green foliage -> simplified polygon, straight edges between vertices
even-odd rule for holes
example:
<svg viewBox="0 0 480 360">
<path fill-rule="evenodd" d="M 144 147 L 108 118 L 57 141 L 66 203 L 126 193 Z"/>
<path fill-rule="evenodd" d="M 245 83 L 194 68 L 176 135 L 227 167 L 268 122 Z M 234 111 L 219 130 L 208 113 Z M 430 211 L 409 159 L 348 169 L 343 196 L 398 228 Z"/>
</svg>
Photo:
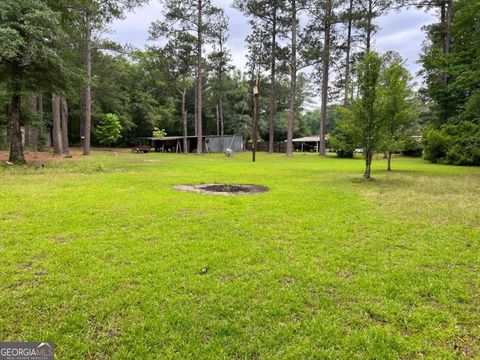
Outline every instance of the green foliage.
<svg viewBox="0 0 480 360">
<path fill-rule="evenodd" d="M 379 114 L 382 119 L 384 132 L 379 148 L 384 151 L 392 153 L 398 153 L 404 148 L 404 140 L 407 127 L 415 118 L 416 114 L 412 97 L 413 93 L 409 85 L 410 77 L 408 70 L 404 67 L 402 58 L 396 53 L 391 52 L 384 55 L 384 64 L 381 74 L 381 78 L 378 89 Z"/>
<path fill-rule="evenodd" d="M 406 136 L 403 141 L 403 146 L 401 150 L 402 154 L 406 156 L 418 157 L 422 156 L 423 152 L 423 148 L 422 143 L 411 136 Z"/>
<path fill-rule="evenodd" d="M 480 165 L 480 124 L 476 124 L 471 122 L 462 122 L 458 124 L 444 125 L 439 129 L 431 129 L 426 132 L 424 136 L 423 144 L 425 148 L 425 158 L 432 162 L 456 165 Z"/>
<path fill-rule="evenodd" d="M 327 115 L 326 119 L 325 130 L 327 134 L 331 134 L 336 127 L 338 123 L 342 117 L 342 106 L 333 104 L 327 107 Z M 309 129 L 309 134 L 319 134 L 320 119 L 321 109 L 314 109 L 306 112 L 303 116 L 306 123 Z"/>
<path fill-rule="evenodd" d="M 363 60 L 359 62 L 356 70 L 356 74 L 358 78 L 359 90 L 360 97 L 353 102 L 353 117 L 352 115 L 354 134 L 358 142 L 364 150 L 365 154 L 372 154 L 376 149 L 381 139 L 382 133 L 383 119 L 380 115 L 380 111 L 378 101 L 378 88 L 382 61 L 377 53 L 371 52 L 366 54 Z"/>
<path fill-rule="evenodd" d="M 438 129 L 443 124 L 452 124 L 464 121 L 480 122 L 479 104 L 480 78 L 480 30 L 478 16 L 480 12 L 480 1 L 458 0 L 453 2 L 453 20 L 451 32 L 451 49 L 445 50 L 446 25 L 441 23 L 428 26 L 428 41 L 424 47 L 421 59 L 423 67 L 423 71 L 427 84 L 426 93 L 431 100 L 431 109 L 430 124 Z M 438 4 L 445 4 L 445 1 Z"/>
<path fill-rule="evenodd" d="M 333 149 L 337 154 L 338 157 L 345 158 L 349 158 L 353 157 L 356 147 L 356 143 L 353 135 L 355 131 L 353 121 L 353 113 L 349 109 L 345 108 L 338 108 L 339 119 L 338 120 L 337 125 L 332 132 L 331 137 L 329 140 L 329 147 Z"/>
<path fill-rule="evenodd" d="M 107 145 L 111 145 L 121 138 L 122 127 L 120 122 L 115 114 L 109 114 L 106 114 L 101 122 L 96 128 L 96 134 L 98 139 L 101 144 Z"/>
<path fill-rule="evenodd" d="M 55 38 L 60 29 L 59 14 L 55 12 L 42 1 L 34 0 L 1 0 L 0 5 L 0 64 L 15 64 L 25 66 L 39 65 L 42 66 L 58 58 L 54 48 Z"/>
<path fill-rule="evenodd" d="M 152 132 L 153 137 L 162 138 L 166 136 L 168 134 L 165 131 L 165 129 L 159 129 L 158 127 L 154 127 L 153 134 Z"/>
<path fill-rule="evenodd" d="M 441 130 L 433 129 L 428 129 L 425 133 L 423 137 L 423 145 L 425 149 L 425 159 L 426 159 L 432 162 L 441 162 L 445 158 L 448 146 L 448 140 Z"/>
</svg>

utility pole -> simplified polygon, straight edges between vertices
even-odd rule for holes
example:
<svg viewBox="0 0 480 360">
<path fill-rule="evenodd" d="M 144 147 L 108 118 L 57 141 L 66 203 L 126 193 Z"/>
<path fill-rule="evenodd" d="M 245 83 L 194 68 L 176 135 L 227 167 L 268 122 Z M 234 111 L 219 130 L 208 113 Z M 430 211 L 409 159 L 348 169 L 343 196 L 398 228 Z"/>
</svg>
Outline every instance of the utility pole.
<svg viewBox="0 0 480 360">
<path fill-rule="evenodd" d="M 256 160 L 257 134 L 258 115 L 259 109 L 258 110 L 259 101 L 259 86 L 260 76 L 258 72 L 257 73 L 256 80 L 255 84 L 253 88 L 254 101 L 254 105 L 252 123 L 252 161 L 255 162 Z"/>
</svg>

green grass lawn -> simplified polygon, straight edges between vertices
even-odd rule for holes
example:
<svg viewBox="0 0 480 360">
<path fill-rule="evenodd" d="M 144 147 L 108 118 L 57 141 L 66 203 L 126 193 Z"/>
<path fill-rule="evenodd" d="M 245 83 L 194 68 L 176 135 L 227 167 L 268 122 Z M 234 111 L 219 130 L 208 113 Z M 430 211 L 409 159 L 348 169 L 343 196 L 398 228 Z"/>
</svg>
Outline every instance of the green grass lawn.
<svg viewBox="0 0 480 360">
<path fill-rule="evenodd" d="M 375 160 L 372 173 L 376 181 L 362 182 L 363 161 L 298 154 L 294 158 L 260 153 L 255 164 L 246 153 L 227 159 L 220 155 L 136 154 L 95 152 L 90 158 L 50 162 L 44 167 L 0 168 L 0 341 L 54 341 L 58 359 L 469 359 L 480 358 L 480 169 L 433 165 L 419 159 L 393 158 L 393 173 L 387 173 L 384 159 Z M 191 183 L 253 183 L 269 186 L 270 192 L 260 195 L 228 197 L 177 192 L 171 185 Z M 208 266 L 207 274 L 199 273 Z"/>
</svg>

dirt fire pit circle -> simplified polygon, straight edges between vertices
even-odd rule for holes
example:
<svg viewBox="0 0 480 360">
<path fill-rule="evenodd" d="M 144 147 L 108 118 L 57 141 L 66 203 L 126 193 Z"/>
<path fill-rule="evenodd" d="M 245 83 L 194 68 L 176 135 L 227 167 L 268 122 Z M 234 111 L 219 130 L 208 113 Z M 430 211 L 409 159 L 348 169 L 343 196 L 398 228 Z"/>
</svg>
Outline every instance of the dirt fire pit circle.
<svg viewBox="0 0 480 360">
<path fill-rule="evenodd" d="M 268 187 L 263 186 L 259 185 L 249 184 L 196 184 L 198 185 L 190 184 L 184 185 L 177 185 L 173 187 L 174 189 L 185 192 L 193 192 L 197 193 L 206 194 L 226 196 L 247 195 L 251 195 L 263 193 L 269 191 Z"/>
</svg>

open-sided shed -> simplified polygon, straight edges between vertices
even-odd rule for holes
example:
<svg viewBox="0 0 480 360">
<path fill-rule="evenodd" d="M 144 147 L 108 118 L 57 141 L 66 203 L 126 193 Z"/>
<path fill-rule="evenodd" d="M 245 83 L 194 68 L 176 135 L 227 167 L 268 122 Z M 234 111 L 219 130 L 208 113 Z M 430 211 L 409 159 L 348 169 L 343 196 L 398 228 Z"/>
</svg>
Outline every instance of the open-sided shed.
<svg viewBox="0 0 480 360">
<path fill-rule="evenodd" d="M 243 137 L 242 135 L 227 135 L 223 136 L 215 135 L 206 135 L 202 137 L 203 141 L 203 152 L 223 152 L 228 148 L 229 148 L 236 152 L 240 152 L 244 150 Z M 166 136 L 161 138 L 155 137 L 147 137 L 139 138 L 141 145 L 150 145 L 157 152 L 174 152 L 179 153 L 183 152 L 183 136 Z M 197 136 L 187 136 L 187 152 L 194 152 L 196 149 L 198 140 Z"/>
</svg>

